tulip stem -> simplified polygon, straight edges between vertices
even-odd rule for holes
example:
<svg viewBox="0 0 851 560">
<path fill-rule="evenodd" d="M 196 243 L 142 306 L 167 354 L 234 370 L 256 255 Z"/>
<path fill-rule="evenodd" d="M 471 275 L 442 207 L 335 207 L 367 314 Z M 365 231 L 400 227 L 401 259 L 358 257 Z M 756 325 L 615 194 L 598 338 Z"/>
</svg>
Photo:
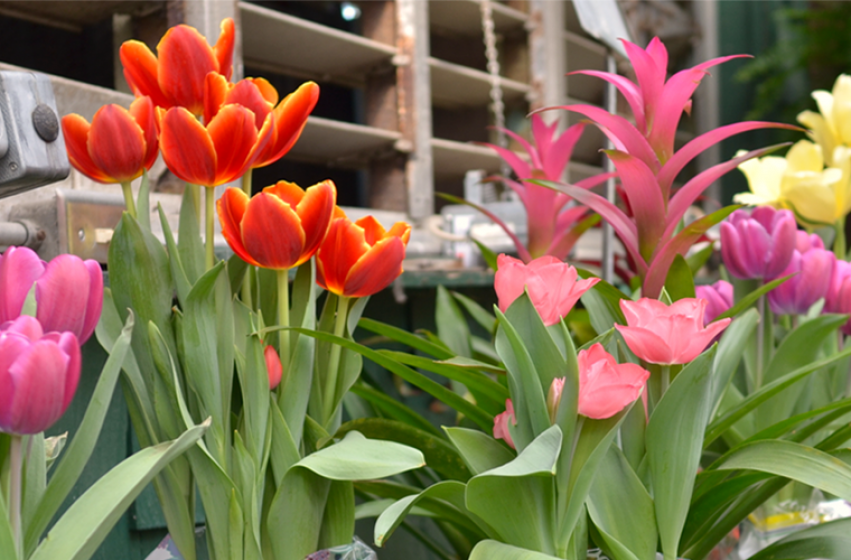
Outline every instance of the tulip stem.
<svg viewBox="0 0 851 560">
<path fill-rule="evenodd" d="M 324 392 L 323 404 L 324 414 L 326 423 L 330 421 L 334 414 L 334 410 L 333 406 L 336 395 L 337 381 L 339 371 L 342 346 L 334 343 L 331 348 Z M 349 297 L 341 296 L 337 296 L 338 300 L 336 314 L 334 332 L 335 336 L 344 337 L 346 328 L 348 307 L 349 307 Z"/>
<path fill-rule="evenodd" d="M 765 309 L 765 295 L 759 297 L 758 302 L 759 324 L 757 330 L 756 368 L 754 384 L 754 389 L 757 390 L 762 386 L 763 368 L 764 355 L 766 310 Z"/>
<path fill-rule="evenodd" d="M 206 231 L 205 240 L 206 245 L 205 264 L 205 270 L 210 270 L 213 266 L 215 262 L 214 245 L 214 207 L 215 189 L 211 188 L 205 188 L 205 199 L 206 204 L 205 211 Z"/>
<path fill-rule="evenodd" d="M 282 270 L 277 270 L 278 314 L 278 325 L 281 327 L 289 327 L 289 272 L 287 268 Z M 286 330 L 279 330 L 279 353 L 284 372 L 288 372 L 289 360 L 290 332 Z"/>
<path fill-rule="evenodd" d="M 833 247 L 836 258 L 840 260 L 846 260 L 846 249 L 845 222 L 844 216 L 835 222 L 835 238 Z"/>
<path fill-rule="evenodd" d="M 252 284 L 251 281 L 252 276 L 251 272 L 253 267 L 250 264 L 246 269 L 241 290 L 242 300 L 245 305 L 253 310 Z M 252 194 L 252 170 L 250 167 L 244 174 L 242 178 L 242 191 L 250 198 Z"/>
<path fill-rule="evenodd" d="M 137 214 L 135 202 L 133 196 L 131 185 L 132 184 L 128 181 L 121 183 L 123 193 L 125 201 L 126 210 L 133 218 L 137 218 Z"/>
<path fill-rule="evenodd" d="M 662 365 L 660 369 L 661 369 L 661 387 L 659 401 L 664 395 L 670 386 L 671 374 L 669 365 Z"/>
<path fill-rule="evenodd" d="M 14 434 L 10 434 L 10 484 L 9 517 L 17 555 L 19 558 L 23 558 L 22 549 L 21 506 L 22 480 L 23 459 L 22 452 L 22 436 Z"/>
</svg>

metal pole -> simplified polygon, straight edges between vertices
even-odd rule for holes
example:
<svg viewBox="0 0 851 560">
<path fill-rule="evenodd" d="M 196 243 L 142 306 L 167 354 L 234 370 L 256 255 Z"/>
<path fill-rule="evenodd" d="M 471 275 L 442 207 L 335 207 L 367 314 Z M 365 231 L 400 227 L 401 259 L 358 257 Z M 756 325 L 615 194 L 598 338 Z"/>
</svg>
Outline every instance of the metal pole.
<svg viewBox="0 0 851 560">
<path fill-rule="evenodd" d="M 614 233 L 610 224 L 604 221 L 602 227 L 603 235 L 602 278 L 607 282 L 611 283 L 614 277 Z M 605 100 L 607 111 L 613 114 L 617 113 L 617 87 L 611 83 L 607 81 Z M 615 204 L 616 193 L 614 177 L 606 181 L 606 199 Z M 607 59 L 607 71 L 611 73 L 617 73 L 616 60 L 610 50 Z M 605 172 L 610 173 L 615 171 L 613 162 L 607 157 L 605 161 Z M 607 139 L 606 146 L 608 150 L 614 149 L 613 143 Z"/>
</svg>

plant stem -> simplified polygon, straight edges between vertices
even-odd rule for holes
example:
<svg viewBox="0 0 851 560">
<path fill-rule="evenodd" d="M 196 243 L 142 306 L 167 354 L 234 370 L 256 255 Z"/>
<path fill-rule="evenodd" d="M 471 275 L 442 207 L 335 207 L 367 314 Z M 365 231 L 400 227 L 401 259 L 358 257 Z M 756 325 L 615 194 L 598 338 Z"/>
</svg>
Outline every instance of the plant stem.
<svg viewBox="0 0 851 560">
<path fill-rule="evenodd" d="M 253 300 L 252 293 L 251 272 L 253 267 L 249 265 L 246 270 L 242 285 L 241 292 L 242 300 L 245 305 L 251 309 L 253 309 Z M 249 168 L 242 177 L 242 191 L 250 198 L 252 194 L 252 174 L 253 170 Z"/>
<path fill-rule="evenodd" d="M 206 206 L 205 211 L 206 231 L 205 244 L 206 242 L 205 265 L 205 270 L 210 270 L 213 266 L 215 262 L 214 247 L 214 220 L 215 206 L 214 202 L 215 192 L 215 188 L 205 188 L 205 198 Z"/>
<path fill-rule="evenodd" d="M 835 223 L 835 238 L 833 247 L 836 258 L 840 260 L 845 260 L 846 256 L 845 218 L 841 217 Z"/>
<path fill-rule="evenodd" d="M 277 275 L 278 315 L 278 326 L 283 327 L 289 327 L 289 271 L 285 269 L 276 271 Z M 279 330 L 279 353 L 284 372 L 288 371 L 290 352 L 289 346 L 290 336 L 290 332 L 285 330 Z"/>
<path fill-rule="evenodd" d="M 661 365 L 661 388 L 659 401 L 664 396 L 670 385 L 670 365 Z"/>
<path fill-rule="evenodd" d="M 327 375 L 325 377 L 326 383 L 324 389 L 323 401 L 324 419 L 326 423 L 332 418 L 334 411 L 333 405 L 336 395 L 336 388 L 342 348 L 337 344 L 332 344 L 329 358 Z M 344 296 L 337 296 L 338 300 L 335 321 L 334 334 L 339 337 L 344 337 L 346 327 L 349 298 Z"/>
<path fill-rule="evenodd" d="M 121 183 L 126 209 L 129 214 L 134 218 L 137 218 L 137 213 L 130 182 L 126 181 Z"/>
<path fill-rule="evenodd" d="M 755 381 L 755 385 L 754 390 L 758 390 L 762 385 L 764 361 L 765 329 L 765 322 L 766 318 L 765 307 L 765 294 L 759 297 L 757 306 L 759 314 L 759 322 L 757 330 L 757 347 Z"/>
<path fill-rule="evenodd" d="M 10 434 L 10 485 L 9 518 L 18 558 L 22 558 L 21 496 L 22 490 L 22 470 L 23 466 L 22 445 L 22 436 L 14 434 Z"/>
</svg>

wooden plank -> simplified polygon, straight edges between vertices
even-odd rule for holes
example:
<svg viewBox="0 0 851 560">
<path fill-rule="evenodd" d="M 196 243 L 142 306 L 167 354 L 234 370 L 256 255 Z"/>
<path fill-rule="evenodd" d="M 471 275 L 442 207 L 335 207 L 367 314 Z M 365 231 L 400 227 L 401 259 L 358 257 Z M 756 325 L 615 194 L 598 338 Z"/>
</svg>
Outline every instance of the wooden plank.
<svg viewBox="0 0 851 560">
<path fill-rule="evenodd" d="M 457 107 L 486 105 L 490 103 L 490 77 L 486 72 L 430 57 L 429 62 L 433 104 L 449 108 Z M 506 78 L 501 78 L 503 98 L 507 102 L 525 99 L 527 95 L 531 93 L 531 87 L 527 84 Z"/>
<path fill-rule="evenodd" d="M 315 161 L 353 167 L 359 166 L 378 154 L 392 151 L 396 142 L 403 136 L 398 132 L 311 116 L 308 121 L 300 138 L 289 153 L 288 157 L 305 161 Z"/>
<path fill-rule="evenodd" d="M 482 36 L 482 29 L 481 4 L 479 0 L 430 0 L 429 5 L 429 16 L 432 29 L 463 35 Z M 529 18 L 525 13 L 495 1 L 491 1 L 495 29 L 496 33 L 504 33 L 522 28 Z"/>
</svg>

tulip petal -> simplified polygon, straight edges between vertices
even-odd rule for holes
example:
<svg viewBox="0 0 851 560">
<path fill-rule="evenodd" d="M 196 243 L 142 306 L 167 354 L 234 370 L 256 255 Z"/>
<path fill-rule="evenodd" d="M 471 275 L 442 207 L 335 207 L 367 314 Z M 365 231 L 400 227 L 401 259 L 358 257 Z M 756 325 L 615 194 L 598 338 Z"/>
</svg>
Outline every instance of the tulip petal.
<svg viewBox="0 0 851 560">
<path fill-rule="evenodd" d="M 256 267 L 260 264 L 246 251 L 242 238 L 241 223 L 250 200 L 248 196 L 239 188 L 232 187 L 225 190 L 224 194 L 217 202 L 217 211 L 222 229 L 222 233 L 232 250 L 244 261 Z"/>
<path fill-rule="evenodd" d="M 259 130 L 262 126 L 267 115 L 272 112 L 272 107 L 255 84 L 253 80 L 248 79 L 244 79 L 229 88 L 221 104 L 235 104 L 240 105 L 253 112 L 255 117 L 255 127 Z"/>
<path fill-rule="evenodd" d="M 161 91 L 178 105 L 187 109 L 197 116 L 203 113 L 203 101 L 205 77 L 209 72 L 218 71 L 219 64 L 206 40 L 195 28 L 182 24 L 170 28 L 157 45 L 158 61 L 158 81 Z"/>
<path fill-rule="evenodd" d="M 296 91 L 289 95 L 273 110 L 274 116 L 274 124 L 276 131 L 275 142 L 270 144 L 258 158 L 259 163 L 254 166 L 259 167 L 267 165 L 283 157 L 292 147 L 298 139 L 307 121 L 308 117 L 314 108 L 319 98 L 319 86 L 313 82 L 305 82 Z"/>
<path fill-rule="evenodd" d="M 278 270 L 291 269 L 300 259 L 304 246 L 305 236 L 299 217 L 289 204 L 275 196 L 262 191 L 253 197 L 248 205 L 241 222 L 242 240 L 247 253 L 253 257 L 262 267 Z"/>
<path fill-rule="evenodd" d="M 19 317 L 25 300 L 33 285 L 43 273 L 45 269 L 45 264 L 34 251 L 28 248 L 9 247 L 0 260 L 0 323 L 14 320 Z"/>
<path fill-rule="evenodd" d="M 94 116 L 87 143 L 89 153 L 95 165 L 116 182 L 128 182 L 141 175 L 147 152 L 144 131 L 135 121 L 127 110 L 117 105 L 111 104 L 100 108 Z"/>
<path fill-rule="evenodd" d="M 215 186 L 229 182 L 243 175 L 250 165 L 249 156 L 258 138 L 258 133 L 253 112 L 239 105 L 231 104 L 223 107 L 207 126 L 207 131 L 214 145 L 217 158 L 216 178 L 214 184 L 205 186 Z"/>
<path fill-rule="evenodd" d="M 671 364 L 676 363 L 667 342 L 661 337 L 647 329 L 636 327 L 626 327 L 619 325 L 615 325 L 615 327 L 624 339 L 627 345 L 636 356 L 650 363 L 663 364 Z"/>
<path fill-rule="evenodd" d="M 211 72 L 206 75 L 204 85 L 205 89 L 204 96 L 204 122 L 210 123 L 223 105 L 227 104 L 226 99 L 230 85 L 224 76 L 216 72 Z"/>
<path fill-rule="evenodd" d="M 347 275 L 355 264 L 371 247 L 366 243 L 363 228 L 352 223 L 346 218 L 339 218 L 332 221 L 331 225 L 317 255 L 317 275 L 321 285 L 326 289 L 337 294 L 343 294 L 345 289 Z"/>
<path fill-rule="evenodd" d="M 148 96 L 136 98 L 130 105 L 129 112 L 137 124 L 142 130 L 145 143 L 145 153 L 142 164 L 145 169 L 149 169 L 156 160 L 159 153 L 157 128 L 155 106 Z"/>
<path fill-rule="evenodd" d="M 36 283 L 36 296 L 38 303 L 36 316 L 46 332 L 54 331 L 56 332 L 69 331 L 82 338 L 90 290 L 91 274 L 80 258 L 69 254 L 63 254 L 51 260 Z"/>
<path fill-rule="evenodd" d="M 139 96 L 149 96 L 155 105 L 159 107 L 170 108 L 175 104 L 162 92 L 158 80 L 158 62 L 156 57 L 144 43 L 136 40 L 131 40 L 123 43 L 119 52 L 121 61 L 124 68 L 124 76 L 134 93 Z"/>
<path fill-rule="evenodd" d="M 88 136 L 91 126 L 83 117 L 77 114 L 70 114 L 63 117 L 61 123 L 69 160 L 76 169 L 93 180 L 104 183 L 115 182 L 96 166 L 88 151 Z"/>
<path fill-rule="evenodd" d="M 365 297 L 376 293 L 386 287 L 402 273 L 402 264 L 405 254 L 405 246 L 399 238 L 394 237 L 381 240 L 368 250 L 352 267 L 346 277 L 344 295 L 350 297 Z"/>
<path fill-rule="evenodd" d="M 220 35 L 216 43 L 212 49 L 217 63 L 219 73 L 225 76 L 226 80 L 230 80 L 232 76 L 232 63 L 235 40 L 235 25 L 232 18 L 226 18 L 222 20 L 220 27 Z"/>
<path fill-rule="evenodd" d="M 364 235 L 365 241 L 368 245 L 372 246 L 385 237 L 387 232 L 384 228 L 372 215 L 369 215 L 356 221 L 355 224 L 364 229 Z"/>
<path fill-rule="evenodd" d="M 15 389 L 16 381 L 9 372 L 10 367 L 21 353 L 30 345 L 25 336 L 11 335 L 7 333 L 0 333 L 0 431 L 9 431 L 12 425 L 12 408 L 16 395 Z"/>
<path fill-rule="evenodd" d="M 63 405 L 65 398 L 65 375 L 70 359 L 60 349 L 57 344 L 50 341 L 38 341 L 20 353 L 9 368 L 9 374 L 13 379 L 15 396 L 11 408 L 12 432 L 18 434 L 34 434 L 45 430 L 59 419 L 64 411 Z"/>
<path fill-rule="evenodd" d="M 297 206 L 296 211 L 300 219 L 305 238 L 303 252 L 298 264 L 306 261 L 318 250 L 327 233 L 331 222 L 336 200 L 336 189 L 332 181 L 328 180 L 310 187 L 305 192 L 304 196 Z"/>
<path fill-rule="evenodd" d="M 217 160 L 216 147 L 207 131 L 188 110 L 182 107 L 176 107 L 169 110 L 162 119 L 162 126 L 160 140 L 160 145 L 164 160 L 170 171 L 182 180 L 194 184 L 211 187 L 215 185 L 216 180 Z"/>
<path fill-rule="evenodd" d="M 275 184 L 264 188 L 263 192 L 276 196 L 287 203 L 295 210 L 305 197 L 305 190 L 296 184 L 288 181 L 280 180 Z"/>
</svg>

